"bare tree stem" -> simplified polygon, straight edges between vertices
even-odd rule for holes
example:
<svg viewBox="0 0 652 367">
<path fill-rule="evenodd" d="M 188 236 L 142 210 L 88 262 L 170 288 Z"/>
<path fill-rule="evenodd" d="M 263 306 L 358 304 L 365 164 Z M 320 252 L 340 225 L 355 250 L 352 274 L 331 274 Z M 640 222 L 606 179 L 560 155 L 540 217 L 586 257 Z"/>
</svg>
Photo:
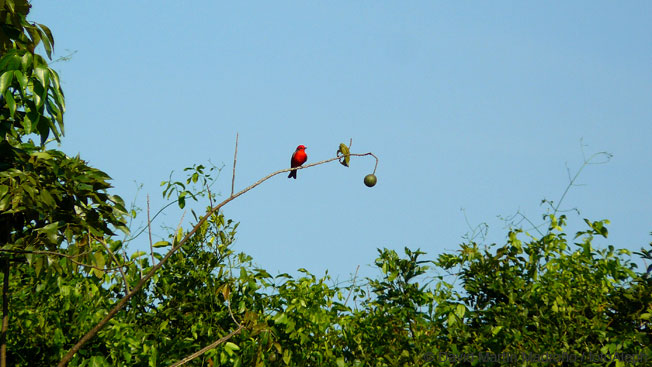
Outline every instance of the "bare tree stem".
<svg viewBox="0 0 652 367">
<path fill-rule="evenodd" d="M 239 135 L 237 132 L 236 134 L 235 150 L 234 155 L 233 169 L 232 178 L 232 185 L 231 196 L 233 196 L 234 192 L 234 188 L 235 176 L 237 159 L 238 143 L 238 139 Z"/>
<path fill-rule="evenodd" d="M 151 230 L 150 208 L 150 201 L 149 194 L 147 194 L 147 215 L 148 225 L 147 223 L 149 236 L 150 251 L 152 263 L 153 266 L 155 262 L 153 247 L 152 235 Z"/>
<path fill-rule="evenodd" d="M 233 200 L 256 187 L 276 175 L 294 170 L 303 169 L 331 162 L 339 159 L 341 157 L 336 157 L 298 167 L 279 170 L 269 174 L 237 193 L 233 194 L 228 198 L 209 210 L 197 223 L 157 264 L 153 265 L 148 273 L 143 277 L 139 281 L 130 292 L 125 295 L 108 313 L 105 317 L 82 337 L 68 352 L 62 359 L 57 366 L 62 367 L 66 366 L 75 354 L 111 320 L 126 304 L 134 295 L 140 291 L 143 287 L 173 254 L 189 241 L 189 240 L 201 227 L 210 217 L 214 213 Z M 372 155 L 378 160 L 372 153 L 364 153 L 362 154 L 350 154 L 350 156 L 363 156 Z"/>
<path fill-rule="evenodd" d="M 8 296 L 9 288 L 10 264 L 10 260 L 7 258 L 2 260 L 3 274 L 4 272 L 3 283 L 2 307 L 3 313 L 2 324 L 2 328 L 0 336 L 0 367 L 7 367 L 6 355 L 7 351 L 7 335 L 9 320 L 9 305 L 8 307 L 9 300 Z"/>
<path fill-rule="evenodd" d="M 239 327 L 225 336 L 196 352 L 186 357 L 174 364 L 169 367 L 177 367 L 182 365 L 198 357 L 222 343 L 228 340 L 232 337 L 240 333 L 244 327 L 244 325 L 240 325 Z"/>
</svg>

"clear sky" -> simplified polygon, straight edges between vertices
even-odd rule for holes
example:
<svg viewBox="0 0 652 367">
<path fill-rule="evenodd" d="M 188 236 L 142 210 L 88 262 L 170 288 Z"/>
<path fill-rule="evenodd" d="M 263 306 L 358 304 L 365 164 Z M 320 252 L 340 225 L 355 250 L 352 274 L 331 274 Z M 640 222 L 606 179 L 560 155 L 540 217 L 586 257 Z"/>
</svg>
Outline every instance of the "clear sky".
<svg viewBox="0 0 652 367">
<path fill-rule="evenodd" d="M 499 216 L 511 216 L 519 210 L 535 222 L 541 222 L 541 199 L 558 200 L 568 183 L 566 163 L 573 174 L 582 164 L 581 138 L 587 155 L 603 150 L 614 154 L 609 164 L 587 167 L 564 201 L 563 208 L 578 207 L 580 215 L 570 213 L 570 234 L 583 227 L 582 218 L 611 220 L 609 239 L 602 243 L 636 250 L 652 241 L 652 166 L 652 1 L 577 1 L 567 2 L 515 1 L 467 2 L 419 1 L 276 1 L 272 2 L 160 1 L 34 1 L 30 19 L 48 25 L 54 33 L 56 58 L 75 52 L 70 61 L 53 64 L 60 73 L 67 102 L 66 135 L 60 149 L 81 156 L 113 177 L 114 191 L 128 202 L 135 198 L 138 184 L 144 185 L 135 202 L 145 209 L 145 194 L 150 193 L 153 210 L 164 205 L 159 184 L 174 170 L 180 179 L 183 167 L 211 161 L 225 168 L 215 191 L 229 195 L 235 135 L 240 133 L 236 189 L 244 187 L 271 172 L 288 167 L 291 154 L 299 143 L 308 146 L 309 163 L 333 157 L 339 143 L 353 139 L 353 153 L 374 152 L 380 159 L 377 187 L 365 188 L 362 178 L 373 170 L 374 159 L 354 159 L 348 170 L 336 163 L 299 171 L 296 182 L 281 174 L 225 207 L 225 215 L 241 223 L 235 249 L 249 254 L 271 273 L 293 272 L 300 267 L 346 279 L 360 264 L 362 274 L 370 274 L 377 247 L 422 249 L 432 258 L 444 251 L 455 250 L 469 230 L 462 207 L 471 225 L 489 223 L 487 242 L 503 243 L 507 232 Z M 154 237 L 166 235 L 161 226 L 176 227 L 181 213 L 172 209 L 154 225 Z M 146 236 L 141 236 L 131 248 L 148 248 Z"/>
</svg>

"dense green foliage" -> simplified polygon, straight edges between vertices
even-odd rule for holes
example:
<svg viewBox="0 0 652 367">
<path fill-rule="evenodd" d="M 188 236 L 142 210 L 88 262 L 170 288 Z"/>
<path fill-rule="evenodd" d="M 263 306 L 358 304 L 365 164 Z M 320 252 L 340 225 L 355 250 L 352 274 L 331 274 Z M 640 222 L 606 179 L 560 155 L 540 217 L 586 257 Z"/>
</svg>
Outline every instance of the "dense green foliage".
<svg viewBox="0 0 652 367">
<path fill-rule="evenodd" d="M 626 359 L 643 365 L 652 359 L 652 280 L 647 272 L 637 272 L 630 252 L 612 247 L 595 248 L 595 237 L 607 237 L 607 221 L 586 221 L 587 228 L 570 239 L 564 231 L 566 217 L 547 216 L 548 231 L 537 238 L 513 228 L 502 245 L 485 246 L 468 240 L 457 250 L 428 260 L 422 251 L 381 249 L 375 262 L 380 276 L 372 279 L 353 279 L 345 285 L 337 284 L 327 275 L 320 278 L 301 268 L 299 277 L 282 274 L 274 276 L 256 267 L 250 257 L 231 249 L 238 225 L 215 211 L 159 269 L 142 291 L 138 292 L 69 362 L 74 366 L 168 366 L 235 331 L 234 335 L 188 363 L 199 366 L 384 366 L 554 365 L 623 366 Z M 157 264 L 164 260 L 164 254 L 190 232 L 182 228 L 170 232 L 169 240 L 151 244 L 156 252 L 127 252 L 134 237 L 118 240 L 114 230 L 125 230 L 127 212 L 120 198 L 109 194 L 108 175 L 56 150 L 46 149 L 48 137 L 60 138 L 63 131 L 64 100 L 57 75 L 34 50 L 40 42 L 50 56 L 54 40 L 48 28 L 25 21 L 30 5 L 25 1 L 0 1 L 0 95 L 0 255 L 8 282 L 9 323 L 6 337 L 8 366 L 49 366 L 57 364 L 69 349 Z M 215 178 L 213 170 L 194 165 L 183 182 L 167 182 L 163 194 L 183 207 L 189 200 L 214 205 L 209 187 Z M 201 217 L 192 211 L 195 223 Z M 645 250 L 640 255 L 651 258 Z"/>
</svg>

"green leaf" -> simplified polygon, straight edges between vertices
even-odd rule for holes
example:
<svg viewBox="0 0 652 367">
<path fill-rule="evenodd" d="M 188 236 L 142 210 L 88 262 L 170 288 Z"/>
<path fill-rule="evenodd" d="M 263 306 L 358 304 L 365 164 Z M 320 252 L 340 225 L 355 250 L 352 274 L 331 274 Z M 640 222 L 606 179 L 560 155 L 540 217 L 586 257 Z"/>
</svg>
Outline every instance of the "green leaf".
<svg viewBox="0 0 652 367">
<path fill-rule="evenodd" d="M 7 195 L 3 197 L 0 197 L 0 211 L 4 211 L 8 209 L 11 203 L 11 201 L 12 197 L 9 195 Z"/>
<path fill-rule="evenodd" d="M 4 94 L 13 81 L 14 71 L 10 70 L 9 71 L 5 71 L 0 77 L 0 94 Z"/>
<path fill-rule="evenodd" d="M 341 154 L 343 158 L 339 160 L 341 164 L 347 167 L 349 167 L 350 157 L 350 153 L 349 149 L 344 143 L 340 143 L 337 153 L 338 157 Z"/>
<path fill-rule="evenodd" d="M 345 362 L 343 357 L 340 357 L 336 359 L 336 364 L 338 367 L 342 367 L 346 366 Z"/>
<path fill-rule="evenodd" d="M 29 52 L 25 52 L 25 54 L 21 57 L 20 58 L 20 64 L 23 71 L 26 71 L 33 63 L 33 57 L 31 53 Z"/>
<path fill-rule="evenodd" d="M 132 260 L 136 259 L 144 255 L 146 255 L 146 252 L 142 251 L 137 251 L 133 253 L 130 258 Z"/>
<path fill-rule="evenodd" d="M 100 356 L 93 356 L 90 358 L 90 362 L 89 366 L 92 367 L 103 367 L 108 366 L 108 364 L 104 357 Z"/>
<path fill-rule="evenodd" d="M 39 230 L 39 232 L 44 233 L 47 237 L 48 241 L 51 243 L 57 243 L 58 241 L 58 223 L 54 222 L 56 223 L 51 223 L 45 226 Z"/>
<path fill-rule="evenodd" d="M 233 351 L 241 350 L 240 349 L 240 347 L 239 347 L 235 344 L 231 342 L 226 342 L 224 347 L 226 351 L 229 355 L 233 355 L 234 354 Z"/>
<path fill-rule="evenodd" d="M 463 319 L 464 316 L 466 311 L 466 307 L 464 305 L 460 304 L 459 304 L 456 306 L 455 313 L 460 319 Z"/>
<path fill-rule="evenodd" d="M 282 356 L 283 362 L 287 365 L 289 365 L 291 358 L 291 354 L 289 350 L 287 349 L 285 349 L 283 353 L 283 358 Z"/>
<path fill-rule="evenodd" d="M 493 328 L 492 326 L 491 333 L 492 331 L 492 336 L 494 336 L 496 335 L 502 330 L 503 326 L 494 326 Z"/>
<path fill-rule="evenodd" d="M 162 331 L 166 329 L 168 324 L 169 324 L 169 320 L 164 320 L 159 326 L 159 331 Z"/>
<path fill-rule="evenodd" d="M 54 39 L 51 30 L 46 26 L 42 24 L 38 23 L 36 23 L 43 31 L 48 38 L 52 46 L 54 46 Z"/>
<path fill-rule="evenodd" d="M 38 277 L 45 263 L 45 258 L 42 256 L 41 256 L 37 258 L 33 265 L 37 277 Z"/>
<path fill-rule="evenodd" d="M 453 326 L 457 323 L 457 319 L 455 314 L 453 313 L 449 313 L 447 319 L 448 327 L 452 327 Z"/>
<path fill-rule="evenodd" d="M 21 95 L 25 95 L 25 92 L 27 88 L 28 79 L 26 75 L 22 72 L 19 70 L 15 70 L 14 72 L 14 76 L 19 83 L 21 87 Z"/>
<path fill-rule="evenodd" d="M 56 203 L 54 199 L 47 190 L 41 190 L 39 195 L 42 202 L 53 209 L 56 205 Z"/>
<path fill-rule="evenodd" d="M 149 354 L 149 367 L 156 367 L 157 365 L 158 354 L 156 346 L 152 346 L 150 351 Z"/>
<path fill-rule="evenodd" d="M 93 268 L 92 271 L 95 276 L 101 279 L 104 275 L 104 271 L 101 269 L 104 268 L 105 263 L 105 259 L 104 254 L 100 252 L 96 252 L 93 256 L 93 265 L 97 268 Z"/>
<path fill-rule="evenodd" d="M 48 68 L 43 66 L 37 66 L 34 70 L 34 74 L 39 82 L 41 83 L 42 87 L 46 90 L 48 89 L 50 77 L 50 73 Z"/>
<path fill-rule="evenodd" d="M 49 28 L 41 24 L 36 23 L 41 29 L 42 30 L 40 36 L 43 42 L 44 47 L 46 51 L 46 53 L 51 60 L 52 57 L 52 48 L 54 44 L 54 41 L 52 37 L 52 34 Z"/>
<path fill-rule="evenodd" d="M 52 159 L 52 155 L 46 152 L 35 152 L 29 155 L 36 158 L 37 159 L 43 159 L 47 160 L 48 159 Z"/>
<path fill-rule="evenodd" d="M 166 247 L 172 245 L 167 241 L 161 241 L 154 243 L 152 246 L 155 248 Z"/>
<path fill-rule="evenodd" d="M 5 99 L 7 103 L 7 105 L 10 111 L 10 115 L 12 119 L 13 118 L 16 111 L 16 105 L 12 92 L 8 89 L 7 89 L 4 94 Z"/>
</svg>

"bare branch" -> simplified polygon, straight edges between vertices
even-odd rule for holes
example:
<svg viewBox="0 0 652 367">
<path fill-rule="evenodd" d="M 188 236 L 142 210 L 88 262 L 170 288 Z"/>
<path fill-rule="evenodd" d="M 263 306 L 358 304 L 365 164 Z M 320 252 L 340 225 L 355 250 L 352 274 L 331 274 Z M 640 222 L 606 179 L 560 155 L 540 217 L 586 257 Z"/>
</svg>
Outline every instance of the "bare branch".
<svg viewBox="0 0 652 367">
<path fill-rule="evenodd" d="M 236 133 L 236 139 L 234 157 L 233 169 L 232 180 L 232 185 L 231 196 L 233 196 L 234 192 L 234 188 L 235 176 L 237 159 L 238 143 L 238 139 L 239 135 L 240 134 Z"/>
<path fill-rule="evenodd" d="M 185 215 L 187 211 L 185 209 L 182 215 L 176 230 L 175 233 L 175 239 L 177 235 L 182 225 L 182 223 L 184 219 Z"/>
<path fill-rule="evenodd" d="M 0 252 L 12 253 L 25 254 L 31 254 L 48 255 L 64 257 L 70 259 L 82 256 L 90 253 L 90 250 L 84 252 L 76 255 L 70 255 L 56 252 L 52 251 L 30 250 L 3 249 L 0 249 Z"/>
<path fill-rule="evenodd" d="M 147 224 L 149 236 L 150 252 L 152 263 L 152 265 L 155 264 L 155 260 L 154 256 L 153 245 L 151 229 L 150 208 L 150 201 L 149 194 L 147 194 L 147 216 L 148 222 Z"/>
<path fill-rule="evenodd" d="M 113 252 L 111 251 L 109 246 L 108 245 L 104 240 L 105 239 L 96 238 L 97 241 L 103 244 L 107 251 L 116 263 L 116 264 L 120 264 Z M 118 269 L 122 276 L 125 286 L 126 292 L 127 294 L 130 290 L 126 276 L 123 269 L 122 270 L 122 266 L 121 265 Z"/>
<path fill-rule="evenodd" d="M 141 278 L 131 291 L 124 296 L 108 313 L 105 317 L 82 337 L 68 352 L 62 359 L 57 366 L 60 367 L 66 366 L 71 359 L 81 348 L 85 344 L 115 316 L 137 292 L 139 292 L 143 287 L 173 254 L 189 241 L 190 239 L 212 215 L 230 202 L 261 184 L 276 175 L 294 170 L 303 169 L 331 162 L 340 159 L 337 156 L 332 158 L 303 166 L 283 169 L 269 174 L 239 192 L 234 194 L 209 210 L 200 219 L 194 227 L 172 248 L 167 253 L 157 264 L 153 265 L 147 274 Z M 357 156 L 359 157 L 371 155 L 376 159 L 376 167 L 379 159 L 371 153 L 363 153 L 361 154 L 350 154 L 350 156 Z"/>
<path fill-rule="evenodd" d="M 240 325 L 239 327 L 225 336 L 196 352 L 186 357 L 174 364 L 169 367 L 177 367 L 182 365 L 198 357 L 222 343 L 228 340 L 232 337 L 240 333 L 244 327 L 244 325 Z"/>
<path fill-rule="evenodd" d="M 345 307 L 347 303 L 355 285 L 355 283 L 359 269 L 360 265 L 358 265 L 355 272 L 352 283 L 351 288 L 344 303 L 344 305 Z"/>
<path fill-rule="evenodd" d="M 80 266 L 87 267 L 95 269 L 102 271 L 108 271 L 117 270 L 127 265 L 121 265 L 114 267 L 110 267 L 102 268 L 91 265 L 74 260 L 77 257 L 90 253 L 90 250 L 78 255 L 69 255 L 51 251 L 29 250 L 0 249 L 0 252 L 28 254 L 47 255 L 65 257 L 73 263 Z"/>
<path fill-rule="evenodd" d="M 230 315 L 233 321 L 240 327 L 242 327 L 242 325 L 237 321 L 232 312 L 231 305 L 230 306 L 231 302 L 230 300 L 227 300 L 227 307 Z"/>
<path fill-rule="evenodd" d="M 574 186 L 579 186 L 575 183 L 584 168 L 590 165 L 604 164 L 610 161 L 612 155 L 607 152 L 599 152 L 592 155 L 586 160 L 583 149 L 582 152 L 584 160 L 582 164 L 576 173 L 570 180 L 556 206 L 552 206 L 553 212 L 553 216 L 560 212 L 560 207 L 566 196 L 570 190 Z M 603 160 L 599 161 L 594 161 L 599 157 L 607 157 Z M 567 170 L 570 175 L 570 170 L 567 169 Z"/>
</svg>

